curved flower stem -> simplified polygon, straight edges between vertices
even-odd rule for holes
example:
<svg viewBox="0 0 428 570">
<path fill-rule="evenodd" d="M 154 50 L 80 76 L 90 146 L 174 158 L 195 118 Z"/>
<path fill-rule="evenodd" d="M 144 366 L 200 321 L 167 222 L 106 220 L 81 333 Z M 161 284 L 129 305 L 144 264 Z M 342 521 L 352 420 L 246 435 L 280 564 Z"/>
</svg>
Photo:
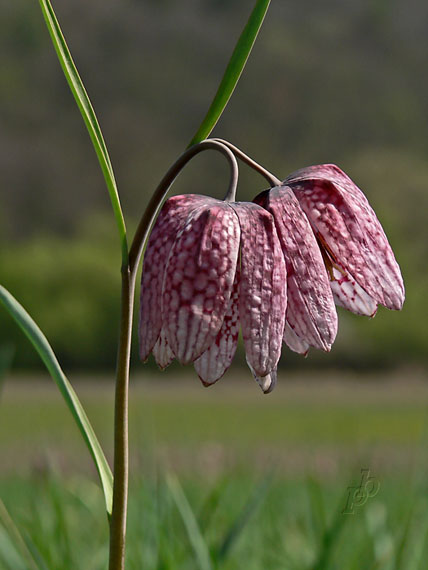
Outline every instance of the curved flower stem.
<svg viewBox="0 0 428 570">
<path fill-rule="evenodd" d="M 281 185 L 281 181 L 266 169 L 256 162 L 243 152 L 237 147 L 225 140 L 218 138 L 215 138 L 206 140 L 212 140 L 218 142 L 222 144 L 232 151 L 234 155 L 246 164 L 263 176 L 267 180 L 271 187 Z"/>
<path fill-rule="evenodd" d="M 166 194 L 174 181 L 183 168 L 195 155 L 204 150 L 212 149 L 220 152 L 228 159 L 231 169 L 231 175 L 228 191 L 225 199 L 231 201 L 235 199 L 238 176 L 238 166 L 234 154 L 224 145 L 216 141 L 207 140 L 195 145 L 186 151 L 170 168 L 157 187 L 145 211 L 138 227 L 130 249 L 127 263 L 122 264 L 122 287 L 120 329 L 116 379 L 114 431 L 114 471 L 112 515 L 110 521 L 110 547 L 109 570 L 124 570 L 125 564 L 126 521 L 127 515 L 128 487 L 128 401 L 130 354 L 135 285 L 139 261 L 152 225 L 164 199 Z"/>
<path fill-rule="evenodd" d="M 238 166 L 233 152 L 225 144 L 214 139 L 207 139 L 191 147 L 183 153 L 167 172 L 162 179 L 154 192 L 137 228 L 129 253 L 129 267 L 132 274 L 136 272 L 142 252 L 148 236 L 152 224 L 170 187 L 186 164 L 197 154 L 202 151 L 211 149 L 219 151 L 228 159 L 231 169 L 231 176 L 228 190 L 225 199 L 229 201 L 234 201 L 236 193 L 236 189 L 238 177 Z"/>
</svg>

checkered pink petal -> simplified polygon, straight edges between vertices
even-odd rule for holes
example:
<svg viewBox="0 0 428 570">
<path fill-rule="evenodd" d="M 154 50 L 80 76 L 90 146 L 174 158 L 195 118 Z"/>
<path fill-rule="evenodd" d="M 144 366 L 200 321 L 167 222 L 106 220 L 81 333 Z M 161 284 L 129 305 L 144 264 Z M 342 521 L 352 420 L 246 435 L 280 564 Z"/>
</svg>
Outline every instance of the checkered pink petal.
<svg viewBox="0 0 428 570">
<path fill-rule="evenodd" d="M 352 279 L 376 302 L 384 305 L 390 309 L 401 309 L 404 299 L 404 287 L 400 270 L 384 232 L 376 216 L 363 193 L 340 169 L 332 165 L 321 165 L 300 170 L 289 176 L 284 183 L 290 185 L 309 219 L 316 235 L 334 262 L 338 262 Z"/>
<path fill-rule="evenodd" d="M 230 205 L 238 215 L 241 231 L 241 277 L 239 295 L 239 315 L 248 362 L 257 377 L 265 377 L 275 369 L 280 357 L 281 345 L 285 322 L 286 300 L 286 272 L 284 259 L 272 216 L 257 204 L 237 202 Z"/>
<path fill-rule="evenodd" d="M 303 340 L 296 334 L 287 322 L 285 326 L 283 340 L 291 350 L 299 354 L 306 356 L 308 352 L 310 346 L 307 342 Z"/>
<path fill-rule="evenodd" d="M 333 292 L 334 299 L 338 305 L 356 314 L 372 317 L 375 316 L 377 309 L 377 302 L 365 292 L 336 262 L 336 266 L 331 268 L 333 279 L 330 284 Z"/>
<path fill-rule="evenodd" d="M 161 308 L 162 286 L 168 257 L 179 230 L 185 223 L 190 212 L 202 204 L 205 204 L 212 199 L 204 196 L 194 195 L 183 195 L 169 198 L 165 203 L 153 227 L 147 246 L 143 264 L 140 299 L 140 319 L 139 324 L 140 356 L 143 361 L 147 359 L 157 340 L 161 329 Z"/>
<path fill-rule="evenodd" d="M 249 367 L 256 381 L 259 385 L 264 393 L 264 394 L 268 394 L 275 388 L 277 381 L 277 368 L 275 367 L 271 372 L 264 376 L 259 376 L 252 366 L 249 360 L 247 355 L 246 359 Z"/>
<path fill-rule="evenodd" d="M 168 343 L 178 360 L 183 363 L 191 362 L 198 358 L 215 340 L 223 323 L 231 295 L 239 249 L 240 229 L 236 215 L 227 203 L 214 199 L 192 213 L 178 235 L 171 249 L 166 268 L 162 296 L 162 321 Z"/>
<path fill-rule="evenodd" d="M 319 247 L 308 220 L 291 189 L 286 186 L 278 186 L 260 194 L 253 200 L 268 210 L 273 216 L 280 241 L 287 268 L 287 322 L 300 339 L 311 346 L 329 351 L 337 333 L 337 314 L 327 272 L 324 263 Z"/>
<path fill-rule="evenodd" d="M 159 336 L 152 350 L 153 355 L 158 365 L 162 370 L 169 366 L 174 359 L 174 355 L 170 347 L 166 338 L 165 333 L 162 328 Z"/>
<path fill-rule="evenodd" d="M 207 386 L 212 384 L 219 380 L 231 365 L 237 346 L 239 331 L 239 307 L 238 303 L 239 293 L 239 269 L 237 266 L 232 292 L 222 326 L 215 340 L 211 345 L 194 363 L 195 368 L 203 384 Z"/>
</svg>

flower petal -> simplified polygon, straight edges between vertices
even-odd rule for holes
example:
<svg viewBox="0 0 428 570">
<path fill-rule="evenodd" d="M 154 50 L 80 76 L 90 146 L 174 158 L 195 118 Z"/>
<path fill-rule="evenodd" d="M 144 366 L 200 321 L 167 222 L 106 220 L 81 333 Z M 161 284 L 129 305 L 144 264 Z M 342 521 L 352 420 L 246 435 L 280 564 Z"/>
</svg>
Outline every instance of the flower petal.
<svg viewBox="0 0 428 570">
<path fill-rule="evenodd" d="M 231 203 L 237 214 L 241 228 L 241 275 L 239 301 L 239 313 L 247 359 L 257 376 L 264 377 L 276 367 L 281 354 L 281 344 L 285 321 L 286 301 L 286 272 L 284 259 L 272 216 L 260 206 L 250 203 Z"/>
<path fill-rule="evenodd" d="M 372 317 L 376 314 L 377 308 L 377 302 L 365 292 L 340 266 L 332 267 L 332 275 L 333 279 L 330 283 L 336 303 L 340 306 L 356 314 Z"/>
<path fill-rule="evenodd" d="M 201 380 L 205 386 L 209 386 L 221 378 L 230 366 L 232 362 L 237 346 L 239 331 L 239 307 L 238 303 L 239 293 L 239 268 L 237 268 L 232 292 L 222 326 L 214 342 L 210 346 L 194 363 L 195 368 Z"/>
<path fill-rule="evenodd" d="M 273 216 L 284 256 L 287 270 L 287 320 L 290 326 L 302 341 L 314 347 L 329 350 L 336 337 L 338 322 L 334 301 L 322 255 L 308 219 L 300 207 L 299 203 L 290 188 L 286 186 L 279 186 L 262 193 L 254 200 L 268 210 Z"/>
<path fill-rule="evenodd" d="M 307 342 L 303 340 L 298 336 L 286 321 L 284 332 L 283 340 L 291 350 L 299 354 L 306 356 L 308 352 L 310 346 Z"/>
<path fill-rule="evenodd" d="M 194 211 L 181 231 L 171 249 L 165 274 L 162 298 L 162 320 L 168 342 L 177 359 L 184 364 L 193 361 L 200 356 L 214 341 L 222 325 L 232 291 L 239 249 L 240 230 L 237 218 L 227 203 L 215 200 L 215 204 Z"/>
<path fill-rule="evenodd" d="M 400 270 L 384 232 L 375 214 L 361 190 L 339 169 L 333 165 L 321 165 L 300 170 L 289 176 L 284 182 L 291 186 L 316 233 L 335 262 L 339 262 L 360 287 L 377 302 L 391 309 L 401 309 L 404 299 L 404 287 Z"/>
<path fill-rule="evenodd" d="M 153 348 L 152 352 L 157 364 L 162 370 L 169 366 L 174 359 L 174 355 L 170 347 L 166 338 L 165 333 L 162 328 L 159 336 Z"/>
<path fill-rule="evenodd" d="M 247 356 L 247 363 L 255 379 L 261 388 L 265 395 L 269 393 L 275 388 L 277 381 L 277 369 L 276 367 L 269 373 L 263 376 L 258 375 L 250 363 Z"/>
<path fill-rule="evenodd" d="M 143 264 L 140 298 L 140 319 L 139 324 L 140 356 L 142 360 L 146 360 L 156 342 L 160 332 L 162 323 L 161 314 L 161 301 L 162 287 L 168 256 L 179 231 L 185 223 L 190 212 L 202 204 L 206 204 L 213 199 L 204 196 L 194 195 L 172 196 L 165 203 L 155 223 L 148 242 Z"/>
</svg>

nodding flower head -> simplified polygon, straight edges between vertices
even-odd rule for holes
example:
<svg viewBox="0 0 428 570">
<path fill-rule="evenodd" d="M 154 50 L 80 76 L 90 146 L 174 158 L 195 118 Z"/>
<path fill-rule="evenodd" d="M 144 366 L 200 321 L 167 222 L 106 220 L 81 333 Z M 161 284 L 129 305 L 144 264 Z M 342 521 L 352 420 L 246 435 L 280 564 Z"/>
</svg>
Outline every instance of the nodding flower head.
<svg viewBox="0 0 428 570">
<path fill-rule="evenodd" d="M 164 369 L 175 357 L 183 364 L 193 362 L 196 370 L 203 383 L 209 385 L 217 381 L 230 366 L 237 346 L 239 328 L 241 327 L 248 365 L 264 392 L 270 392 L 276 383 L 276 369 L 280 354 L 285 322 L 286 300 L 286 272 L 284 259 L 272 216 L 263 208 L 253 203 L 228 202 L 197 195 L 173 196 L 164 204 L 150 236 L 143 265 L 140 310 L 140 354 L 143 361 L 152 352 L 159 366 Z"/>
<path fill-rule="evenodd" d="M 180 168 L 196 153 L 206 148 L 215 148 L 228 156 L 232 174 L 228 192 L 224 201 L 200 195 L 175 196 L 166 201 L 154 225 L 147 247 L 143 265 L 140 312 L 140 356 L 145 361 L 152 352 L 160 368 L 166 368 L 174 358 L 184 364 L 192 362 L 204 385 L 215 383 L 230 366 L 237 347 L 239 328 L 242 332 L 247 362 L 255 378 L 265 393 L 270 392 L 276 383 L 276 370 L 283 340 L 293 351 L 305 354 L 311 346 L 329 351 L 336 337 L 338 323 L 335 303 L 357 314 L 374 316 L 379 303 L 391 309 L 401 309 L 404 299 L 404 286 L 399 267 L 381 225 L 363 193 L 339 168 L 333 165 L 313 166 L 294 172 L 283 183 L 227 141 L 208 140 L 191 147 L 177 163 Z M 273 187 L 258 195 L 253 202 L 234 202 L 237 178 L 235 155 L 262 174 Z M 166 189 L 178 170 L 174 167 L 165 177 Z"/>
<path fill-rule="evenodd" d="M 311 280 L 311 291 L 305 294 L 306 301 L 320 318 L 316 321 L 320 334 L 322 330 L 317 323 L 324 324 L 324 339 L 333 334 L 335 325 L 331 302 L 326 291 L 327 275 L 335 302 L 356 314 L 372 316 L 376 313 L 378 303 L 390 309 L 401 309 L 404 299 L 404 285 L 399 267 L 381 225 L 363 193 L 344 172 L 334 165 L 320 165 L 301 169 L 292 174 L 279 186 L 258 196 L 256 200 L 273 214 L 287 264 L 288 278 L 288 298 L 287 321 L 302 342 L 297 346 L 303 350 L 305 344 L 314 345 L 312 337 L 302 329 L 303 315 L 296 319 L 295 302 L 292 295 L 304 275 L 304 289 L 309 281 L 306 276 L 309 272 L 314 278 L 318 270 L 318 282 Z M 301 268 L 302 254 L 307 248 L 310 241 L 314 264 Z M 314 254 L 313 239 L 317 241 L 327 272 L 320 270 L 320 258 Z M 285 231 L 287 224 L 295 224 L 294 235 Z M 313 234 L 310 239 L 306 230 L 310 225 Z"/>
</svg>

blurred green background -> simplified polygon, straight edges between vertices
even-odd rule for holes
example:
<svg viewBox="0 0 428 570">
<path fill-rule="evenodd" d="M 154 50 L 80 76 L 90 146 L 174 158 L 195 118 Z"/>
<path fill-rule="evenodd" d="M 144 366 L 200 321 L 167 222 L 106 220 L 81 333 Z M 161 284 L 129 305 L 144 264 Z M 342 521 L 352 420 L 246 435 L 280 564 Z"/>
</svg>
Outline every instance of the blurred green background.
<svg viewBox="0 0 428 570">
<path fill-rule="evenodd" d="M 341 312 L 338 338 L 330 355 L 312 353 L 305 362 L 287 352 L 281 361 L 285 367 L 341 366 L 358 368 L 408 366 L 424 367 L 428 362 L 426 292 L 428 284 L 426 211 L 428 203 L 428 76 L 424 72 L 428 63 L 426 26 L 428 7 L 419 0 L 306 1 L 273 2 L 253 52 L 236 91 L 214 134 L 234 142 L 281 178 L 300 166 L 332 161 L 342 167 L 364 190 L 385 228 L 403 272 L 408 298 L 400 315 L 381 309 L 373 321 Z M 107 193 L 90 141 L 56 59 L 37 3 L 20 0 L 2 4 L 0 23 L 0 238 L 0 281 L 13 292 L 44 330 L 67 369 L 106 370 L 114 364 L 117 333 L 119 285 L 119 248 Z M 94 104 L 110 150 L 129 227 L 132 231 L 157 182 L 189 141 L 203 117 L 252 3 L 247 1 L 97 0 L 56 0 L 55 7 L 74 58 Z M 204 153 L 187 168 L 174 187 L 174 192 L 209 193 L 221 198 L 228 182 L 227 164 L 214 153 Z M 23 368 L 39 367 L 37 356 L 5 313 L 0 314 L 0 344 L 11 343 L 16 347 L 16 366 Z M 264 180 L 242 166 L 239 193 L 240 199 L 250 199 L 264 187 Z"/>
<path fill-rule="evenodd" d="M 306 165 L 333 161 L 346 171 L 366 193 L 386 231 L 403 271 L 408 298 L 401 313 L 381 309 L 372 321 L 340 311 L 338 337 L 330 355 L 312 350 L 306 360 L 284 349 L 277 389 L 266 399 L 250 377 L 241 351 L 228 375 L 210 391 L 201 387 L 191 367 L 171 366 L 163 375 L 138 361 L 135 335 L 131 397 L 131 474 L 128 563 L 130 570 L 212 568 L 200 562 L 204 551 L 216 568 L 425 570 L 428 566 L 427 444 L 428 360 L 427 267 L 428 107 L 428 5 L 420 0 L 274 0 L 240 83 L 214 134 L 229 139 L 281 178 Z M 0 2 L 0 282 L 12 291 L 43 329 L 76 387 L 108 456 L 112 460 L 112 382 L 117 343 L 120 251 L 108 197 L 96 157 L 53 50 L 37 1 Z M 73 55 L 96 110 L 111 155 L 131 235 L 156 183 L 190 140 L 205 113 L 253 1 L 238 0 L 55 0 L 54 6 Z M 56 388 L 48 380 L 31 346 L 2 309 L 0 315 L 0 417 L 0 570 L 106 568 L 108 541 L 102 498 L 88 454 Z M 192 162 L 174 186 L 174 193 L 195 192 L 222 197 L 228 182 L 228 166 L 214 153 L 205 153 Z M 343 516 L 349 486 L 359 485 L 361 468 L 368 468 L 380 485 L 379 493 L 350 516 Z M 264 181 L 242 166 L 238 198 L 250 199 L 264 188 Z M 173 471 L 179 477 L 190 507 L 186 510 L 168 481 Z M 189 518 L 194 517 L 202 537 L 188 531 Z"/>
</svg>

